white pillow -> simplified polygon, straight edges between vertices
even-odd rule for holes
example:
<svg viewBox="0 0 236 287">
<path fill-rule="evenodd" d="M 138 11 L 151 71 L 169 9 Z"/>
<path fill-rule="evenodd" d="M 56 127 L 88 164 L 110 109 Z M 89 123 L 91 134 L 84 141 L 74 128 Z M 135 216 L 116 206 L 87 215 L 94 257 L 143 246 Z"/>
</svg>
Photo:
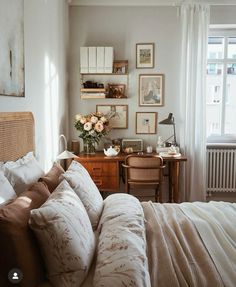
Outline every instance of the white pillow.
<svg viewBox="0 0 236 287">
<path fill-rule="evenodd" d="M 13 168 L 18 167 L 24 164 L 33 158 L 34 158 L 34 155 L 32 151 L 29 152 L 24 156 L 15 161 L 8 161 L 4 163 L 2 162 L 0 162 L 0 168 L 4 170 L 4 172 L 6 168 L 10 169 Z"/>
<path fill-rule="evenodd" d="M 87 212 L 94 230 L 96 229 L 102 212 L 103 206 L 103 199 L 97 187 L 91 178 L 89 174 L 85 168 L 81 164 L 76 161 L 72 161 L 72 162 L 68 169 L 65 173 L 60 176 L 60 179 L 66 179 L 72 188 L 80 198 Z"/>
<path fill-rule="evenodd" d="M 16 194 L 13 188 L 6 177 L 4 175 L 0 170 L 0 205 L 4 205 L 5 204 L 12 199 L 14 199 L 16 196 Z"/>
<path fill-rule="evenodd" d="M 20 161 L 20 164 L 9 164 L 5 165 L 5 174 L 9 181 L 13 187 L 17 195 L 18 195 L 24 191 L 31 185 L 44 175 L 44 173 L 39 164 L 33 155 L 31 157 Z"/>
<path fill-rule="evenodd" d="M 72 287 L 81 285 L 87 274 L 91 264 L 95 250 L 95 238 L 89 218 L 83 205 L 79 198 L 71 188 L 67 182 L 63 180 L 47 200 L 39 209 L 31 210 L 30 225 L 36 235 L 45 261 L 48 277 L 53 286 L 59 286 L 61 287 L 68 286 Z"/>
</svg>

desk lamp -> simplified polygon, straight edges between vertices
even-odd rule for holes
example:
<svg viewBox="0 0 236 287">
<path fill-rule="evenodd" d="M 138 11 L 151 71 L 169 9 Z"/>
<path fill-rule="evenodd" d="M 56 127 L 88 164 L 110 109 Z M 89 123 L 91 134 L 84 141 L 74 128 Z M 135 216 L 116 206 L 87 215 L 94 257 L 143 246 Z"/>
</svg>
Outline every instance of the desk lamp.
<svg viewBox="0 0 236 287">
<path fill-rule="evenodd" d="M 56 160 L 68 159 L 73 158 L 78 158 L 78 156 L 77 156 L 71 152 L 67 150 L 67 142 L 66 138 L 62 133 L 59 137 L 59 143 L 60 145 L 60 141 L 62 138 L 64 142 L 64 146 L 65 150 L 57 156 Z"/>
<path fill-rule="evenodd" d="M 173 113 L 169 113 L 168 117 L 165 119 L 159 122 L 159 124 L 169 125 L 173 125 L 174 133 L 173 135 L 172 135 L 163 142 L 167 142 L 170 138 L 174 137 L 173 145 L 176 146 L 177 146 L 176 139 L 175 124 Z"/>
</svg>

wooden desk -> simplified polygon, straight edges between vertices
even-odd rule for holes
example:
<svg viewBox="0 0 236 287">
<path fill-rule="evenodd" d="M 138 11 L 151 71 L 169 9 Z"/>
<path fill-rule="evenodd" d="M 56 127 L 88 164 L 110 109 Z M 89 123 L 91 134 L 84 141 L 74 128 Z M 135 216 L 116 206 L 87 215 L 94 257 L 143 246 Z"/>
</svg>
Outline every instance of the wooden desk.
<svg viewBox="0 0 236 287">
<path fill-rule="evenodd" d="M 89 155 L 82 153 L 78 154 L 79 158 L 75 159 L 79 162 L 87 169 L 95 183 L 101 192 L 105 191 L 114 192 L 119 192 L 119 184 L 120 180 L 119 173 L 119 163 L 124 161 L 127 154 L 121 153 L 117 156 L 113 157 L 109 157 L 105 156 L 103 152 L 97 152 L 93 155 Z M 169 165 L 169 202 L 179 202 L 179 174 L 180 162 L 187 161 L 187 159 L 184 155 L 176 158 L 172 157 L 163 157 L 165 163 Z"/>
</svg>

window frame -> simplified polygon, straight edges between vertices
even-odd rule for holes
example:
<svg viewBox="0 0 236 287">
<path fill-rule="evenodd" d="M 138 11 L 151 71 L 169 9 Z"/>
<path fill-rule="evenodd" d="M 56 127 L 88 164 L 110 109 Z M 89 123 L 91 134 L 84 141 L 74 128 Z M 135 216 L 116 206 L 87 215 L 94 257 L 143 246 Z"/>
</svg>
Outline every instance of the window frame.
<svg viewBox="0 0 236 287">
<path fill-rule="evenodd" d="M 227 58 L 228 48 L 228 40 L 226 40 L 230 37 L 236 37 L 236 25 L 221 27 L 218 25 L 211 25 L 209 31 L 209 33 L 208 38 L 213 37 L 220 37 L 224 38 L 224 45 L 223 58 L 221 59 L 216 59 L 208 58 L 208 52 L 207 55 L 207 65 L 210 64 L 221 64 L 222 66 L 222 89 L 221 116 L 220 114 L 221 120 L 220 118 L 221 122 L 220 135 L 211 135 L 207 137 L 207 142 L 215 143 L 218 142 L 226 142 L 224 143 L 232 142 L 236 142 L 236 135 L 234 134 L 226 134 L 225 131 L 225 124 L 226 114 L 225 116 L 227 101 L 227 87 L 228 89 L 227 82 L 227 65 L 236 63 L 236 59 L 233 59 Z M 206 102 L 206 107 L 209 103 Z"/>
</svg>

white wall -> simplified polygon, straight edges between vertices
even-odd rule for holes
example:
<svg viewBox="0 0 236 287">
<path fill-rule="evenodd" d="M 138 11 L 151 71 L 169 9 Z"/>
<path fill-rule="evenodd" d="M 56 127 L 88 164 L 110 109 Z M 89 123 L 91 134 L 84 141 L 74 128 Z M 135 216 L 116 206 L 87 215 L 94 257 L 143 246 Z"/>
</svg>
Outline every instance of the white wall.
<svg viewBox="0 0 236 287">
<path fill-rule="evenodd" d="M 142 111 L 146 112 L 151 111 L 158 112 L 158 122 L 168 116 L 168 112 L 173 112 L 176 117 L 178 130 L 178 125 L 179 73 L 180 47 L 180 24 L 177 14 L 177 8 L 173 7 L 85 7 L 71 6 L 69 15 L 70 25 L 69 83 L 70 93 L 70 125 L 72 138 L 78 138 L 78 133 L 73 127 L 74 115 L 78 113 L 86 114 L 96 110 L 96 104 L 128 104 L 129 114 L 128 129 L 122 130 L 114 130 L 110 133 L 111 138 L 120 138 L 141 137 L 147 142 L 151 142 L 155 147 L 157 139 L 157 136 L 162 135 L 164 139 L 170 136 L 174 130 L 169 126 L 158 126 L 156 135 L 135 135 L 135 111 Z M 115 50 L 115 59 L 121 60 L 126 58 L 129 62 L 129 88 L 128 99 L 117 100 L 113 99 L 89 100 L 81 100 L 80 95 L 79 54 L 80 46 L 113 46 Z M 163 73 L 165 76 L 164 107 L 138 107 L 138 76 L 143 73 Z M 141 43 L 144 42 L 155 42 L 155 69 L 135 69 L 135 51 L 136 43 Z"/>
<path fill-rule="evenodd" d="M 236 24 L 236 5 L 232 6 L 233 5 L 227 5 L 225 6 L 211 6 L 210 24 Z"/>
<path fill-rule="evenodd" d="M 61 133 L 67 133 L 68 122 L 67 79 L 66 66 L 68 27 L 68 12 L 67 1 L 63 0 L 24 0 L 24 34 L 25 56 L 25 98 L 20 98 L 0 96 L 0 111 L 32 111 L 35 117 L 36 131 L 36 154 L 42 166 L 47 170 L 58 152 L 58 135 Z"/>
</svg>

